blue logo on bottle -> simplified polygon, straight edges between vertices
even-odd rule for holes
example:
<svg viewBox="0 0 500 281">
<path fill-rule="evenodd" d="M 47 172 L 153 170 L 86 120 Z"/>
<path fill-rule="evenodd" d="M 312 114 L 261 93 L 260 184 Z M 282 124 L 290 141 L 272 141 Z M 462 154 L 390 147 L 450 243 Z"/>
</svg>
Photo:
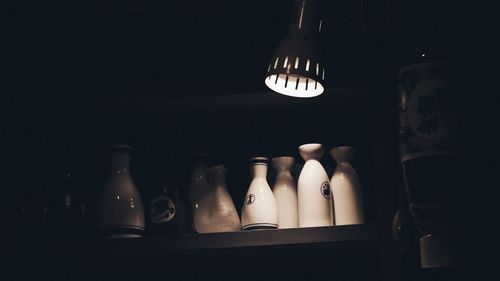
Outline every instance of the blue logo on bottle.
<svg viewBox="0 0 500 281">
<path fill-rule="evenodd" d="M 320 189 L 323 196 L 324 197 L 327 199 L 330 199 L 331 194 L 330 189 L 330 185 L 328 181 L 324 182 L 323 182 Z"/>
</svg>

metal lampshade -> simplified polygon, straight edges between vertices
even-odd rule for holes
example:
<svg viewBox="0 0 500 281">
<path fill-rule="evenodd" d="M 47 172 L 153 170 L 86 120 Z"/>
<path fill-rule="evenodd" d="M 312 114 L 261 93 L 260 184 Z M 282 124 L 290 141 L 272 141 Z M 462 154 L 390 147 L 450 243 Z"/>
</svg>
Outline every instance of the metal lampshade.
<svg viewBox="0 0 500 281">
<path fill-rule="evenodd" d="M 320 0 L 300 0 L 296 2 L 296 7 L 294 16 L 290 26 L 288 35 L 284 38 L 276 50 L 269 65 L 267 75 L 265 82 L 268 87 L 274 91 L 281 94 L 296 97 L 308 98 L 317 96 L 323 93 L 324 89 L 325 69 L 320 57 L 319 36 L 324 22 L 321 17 L 319 4 Z"/>
</svg>

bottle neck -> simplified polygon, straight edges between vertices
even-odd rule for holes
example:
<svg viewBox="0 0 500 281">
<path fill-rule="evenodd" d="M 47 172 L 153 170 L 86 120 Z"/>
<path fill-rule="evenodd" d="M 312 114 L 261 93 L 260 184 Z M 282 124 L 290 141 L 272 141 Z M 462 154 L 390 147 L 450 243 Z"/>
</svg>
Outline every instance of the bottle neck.
<svg viewBox="0 0 500 281">
<path fill-rule="evenodd" d="M 111 157 L 110 161 L 111 169 L 112 173 L 115 174 L 128 173 L 130 169 L 130 154 L 113 154 Z"/>
<path fill-rule="evenodd" d="M 216 187 L 225 186 L 226 184 L 226 180 L 225 176 L 217 175 L 215 176 L 210 178 L 211 185 L 212 187 Z"/>
<path fill-rule="evenodd" d="M 292 180 L 293 182 L 293 177 L 290 171 L 288 170 L 282 170 L 277 173 L 276 178 L 278 180 Z"/>
<path fill-rule="evenodd" d="M 225 187 L 226 183 L 226 178 L 227 170 L 228 169 L 223 166 L 215 166 L 217 167 L 212 167 L 208 169 L 208 176 L 211 188 L 212 187 Z"/>
<path fill-rule="evenodd" d="M 337 162 L 337 168 L 335 169 L 349 170 L 353 170 L 353 168 L 350 162 L 344 161 L 339 161 L 341 162 Z"/>
<path fill-rule="evenodd" d="M 315 160 L 319 161 L 322 158 L 324 150 L 323 145 L 314 143 L 310 143 L 312 144 L 307 144 L 299 146 L 299 152 L 304 161 Z"/>
<path fill-rule="evenodd" d="M 290 172 L 294 164 L 294 158 L 290 157 L 281 157 L 279 158 L 273 158 L 273 166 L 277 173 L 286 172 Z"/>
<path fill-rule="evenodd" d="M 254 164 L 251 168 L 251 170 L 253 178 L 263 178 L 265 179 L 267 175 L 267 171 L 268 167 L 266 164 L 264 164 L 256 163 L 258 164 Z"/>
<path fill-rule="evenodd" d="M 207 175 L 206 166 L 195 166 L 192 172 L 191 179 L 192 182 L 197 181 L 206 181 L 207 179 Z"/>
<path fill-rule="evenodd" d="M 281 169 L 277 171 L 277 176 L 291 176 L 291 171 L 287 169 Z"/>
</svg>

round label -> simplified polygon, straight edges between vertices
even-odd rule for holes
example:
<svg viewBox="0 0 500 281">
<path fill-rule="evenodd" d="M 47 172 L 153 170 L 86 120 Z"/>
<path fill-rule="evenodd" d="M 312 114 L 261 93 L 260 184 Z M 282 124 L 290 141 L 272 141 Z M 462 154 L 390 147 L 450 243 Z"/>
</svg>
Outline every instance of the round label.
<svg viewBox="0 0 500 281">
<path fill-rule="evenodd" d="M 321 193 L 326 199 L 330 199 L 331 195 L 330 189 L 330 185 L 328 181 L 324 182 L 323 182 L 320 189 Z"/>
<path fill-rule="evenodd" d="M 153 223 L 159 224 L 168 222 L 174 218 L 176 212 L 176 208 L 174 203 L 169 197 L 161 195 L 163 196 L 158 196 L 153 199 L 150 205 L 150 217 Z"/>
<path fill-rule="evenodd" d="M 255 200 L 255 195 L 253 194 L 249 194 L 246 199 L 246 203 L 247 205 L 251 205 Z"/>
</svg>

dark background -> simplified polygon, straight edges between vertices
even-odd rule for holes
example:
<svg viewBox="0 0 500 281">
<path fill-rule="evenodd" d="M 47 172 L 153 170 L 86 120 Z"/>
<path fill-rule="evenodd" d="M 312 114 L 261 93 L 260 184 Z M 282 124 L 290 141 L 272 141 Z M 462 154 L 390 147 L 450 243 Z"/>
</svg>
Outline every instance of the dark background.
<svg viewBox="0 0 500 281">
<path fill-rule="evenodd" d="M 241 179 L 234 184 L 235 193 L 244 193 L 248 178 L 247 158 L 257 155 L 273 156 L 283 154 L 291 154 L 301 161 L 296 148 L 304 142 L 323 142 L 327 151 L 335 145 L 358 144 L 365 159 L 370 159 L 370 142 L 364 142 L 369 134 L 367 103 L 356 99 L 372 100 L 370 95 L 351 96 L 347 95 L 321 100 L 293 101 L 295 107 L 289 108 L 289 99 L 278 97 L 248 106 L 244 105 L 249 96 L 268 92 L 263 82 L 269 60 L 280 40 L 286 35 L 294 1 L 77 1 L 72 3 L 52 2 L 16 2 L 7 15 L 6 61 L 9 69 L 3 78 L 8 86 L 3 96 L 5 144 L 6 181 L 14 187 L 4 189 L 20 198 L 31 188 L 39 193 L 50 193 L 67 170 L 71 170 L 82 186 L 97 197 L 107 173 L 106 146 L 115 143 L 128 143 L 134 147 L 134 171 L 139 188 L 146 192 L 156 183 L 150 182 L 164 165 L 180 177 L 180 184 L 187 185 L 191 153 L 202 150 L 210 153 L 212 162 L 229 165 L 231 175 Z M 365 46 L 372 41 L 365 34 L 383 33 L 375 27 L 388 25 L 390 16 L 384 3 L 367 7 L 363 26 L 361 2 L 353 1 L 324 1 L 324 10 L 329 12 L 324 36 L 325 64 L 333 66 L 328 69 L 328 88 L 359 87 L 370 71 L 369 52 Z M 216 110 L 211 109 L 217 96 L 229 96 Z M 358 114 L 347 109 L 346 102 L 357 107 Z M 329 155 L 324 155 L 325 164 L 332 166 Z"/>
<path fill-rule="evenodd" d="M 207 150 L 213 163 L 223 163 L 229 167 L 228 184 L 238 206 L 249 179 L 247 159 L 257 154 L 271 157 L 280 154 L 292 154 L 300 161 L 296 147 L 302 143 L 312 141 L 324 143 L 327 149 L 342 144 L 355 145 L 359 151 L 355 164 L 362 177 L 370 221 L 376 221 L 374 190 L 378 155 L 382 150 L 374 139 L 377 131 L 388 132 L 386 145 L 393 145 L 393 160 L 397 160 L 396 69 L 417 60 L 420 53 L 432 51 L 430 55 L 451 61 L 460 100 L 461 126 L 460 146 L 462 163 L 456 176 L 461 178 L 457 191 L 458 216 L 463 218 L 462 235 L 467 261 L 471 267 L 486 267 L 479 275 L 485 279 L 498 264 L 498 260 L 489 257 L 498 253 L 497 231 L 498 165 L 500 132 L 496 83 L 498 79 L 496 29 L 497 25 L 495 10 L 480 3 L 458 3 L 454 1 L 323 1 L 327 23 L 323 37 L 324 60 L 327 67 L 326 88 L 369 88 L 368 94 L 336 95 L 314 101 L 275 97 L 248 106 L 240 105 L 252 96 L 259 97 L 267 91 L 263 82 L 265 71 L 275 47 L 286 33 L 293 1 L 278 0 L 266 1 L 149 1 L 18 1 L 2 4 L 2 43 L 0 122 L 2 183 L 0 187 L 4 209 L 12 210 L 27 196 L 37 200 L 51 193 L 67 169 L 73 170 L 80 187 L 91 200 L 97 198 L 107 172 L 106 146 L 115 143 L 128 143 L 134 146 L 133 176 L 146 199 L 156 183 L 157 172 L 164 166 L 176 173 L 179 186 L 185 184 L 189 175 L 190 153 Z M 217 110 L 210 110 L 214 97 L 228 97 Z M 326 154 L 323 160 L 330 172 L 335 165 Z M 373 118 L 382 111 L 388 119 Z"/>
</svg>

